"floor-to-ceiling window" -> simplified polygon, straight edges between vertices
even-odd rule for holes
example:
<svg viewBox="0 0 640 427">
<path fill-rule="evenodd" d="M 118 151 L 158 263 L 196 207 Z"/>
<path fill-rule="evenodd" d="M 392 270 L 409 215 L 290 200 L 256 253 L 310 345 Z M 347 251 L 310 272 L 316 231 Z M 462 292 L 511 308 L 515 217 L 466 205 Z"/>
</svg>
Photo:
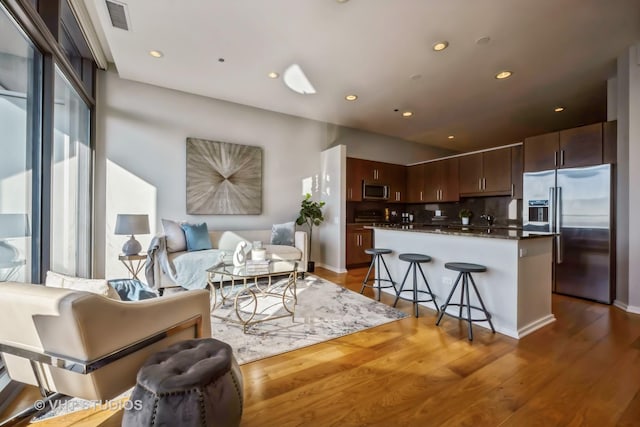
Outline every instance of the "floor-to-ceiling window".
<svg viewBox="0 0 640 427">
<path fill-rule="evenodd" d="M 32 219 L 33 208 L 32 201 L 34 182 L 39 176 L 39 172 L 33 170 L 34 148 L 40 146 L 41 105 L 42 55 L 0 5 L 0 281 L 30 282 L 33 262 L 32 231 Z M 5 390 L 10 381 L 3 362 L 0 357 L 0 396 L 6 395 Z"/>
<path fill-rule="evenodd" d="M 68 0 L 0 0 L 0 281 L 10 281 L 41 283 L 47 270 L 85 277 L 91 276 L 92 160 L 92 116 L 95 103 L 93 96 L 96 65 Z M 0 356 L 0 409 L 8 400 L 8 379 Z"/>
<path fill-rule="evenodd" d="M 54 125 L 54 138 L 52 150 L 51 195 L 51 241 L 50 268 L 54 271 L 73 275 L 86 276 L 90 275 L 90 232 L 91 186 L 90 109 L 56 66 L 55 86 Z"/>
</svg>

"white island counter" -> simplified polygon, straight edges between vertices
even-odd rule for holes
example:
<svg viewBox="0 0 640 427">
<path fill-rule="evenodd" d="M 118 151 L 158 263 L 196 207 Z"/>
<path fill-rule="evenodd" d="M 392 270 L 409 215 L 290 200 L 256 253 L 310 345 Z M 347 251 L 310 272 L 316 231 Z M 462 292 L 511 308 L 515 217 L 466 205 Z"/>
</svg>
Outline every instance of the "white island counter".
<svg viewBox="0 0 640 427">
<path fill-rule="evenodd" d="M 384 256 L 393 279 L 399 286 L 408 267 L 408 263 L 398 259 L 399 253 L 421 253 L 432 257 L 432 262 L 421 264 L 436 298 L 438 306 L 443 306 L 457 276 L 457 272 L 445 269 L 446 262 L 466 262 L 484 265 L 488 268 L 486 273 L 472 273 L 487 310 L 491 313 L 496 331 L 514 338 L 520 338 L 554 321 L 555 317 L 551 311 L 552 275 L 552 235 L 529 234 L 518 230 L 450 230 L 431 227 L 416 227 L 408 230 L 383 227 L 371 227 L 374 231 L 374 247 L 391 249 L 394 253 Z M 488 328 L 488 322 L 477 322 L 473 324 Z M 420 303 L 426 307 L 433 310 L 433 303 Z M 457 321 L 446 316 L 442 321 Z M 418 283 L 422 285 L 422 279 L 418 274 Z M 393 293 L 393 289 L 384 289 L 385 292 Z M 452 300 L 459 299 L 457 291 Z"/>
</svg>

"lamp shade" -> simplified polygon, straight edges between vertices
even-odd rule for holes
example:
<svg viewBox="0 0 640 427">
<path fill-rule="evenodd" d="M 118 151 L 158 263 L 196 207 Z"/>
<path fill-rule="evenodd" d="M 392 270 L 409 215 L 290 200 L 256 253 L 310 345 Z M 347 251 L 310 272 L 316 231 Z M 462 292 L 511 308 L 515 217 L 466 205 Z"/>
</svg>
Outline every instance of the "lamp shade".
<svg viewBox="0 0 640 427">
<path fill-rule="evenodd" d="M 115 235 L 125 235 L 146 234 L 150 234 L 148 214 L 118 214 L 116 222 L 115 231 Z"/>
<path fill-rule="evenodd" d="M 28 215 L 23 213 L 0 213 L 0 239 L 14 238 L 30 236 L 30 229 Z"/>
</svg>

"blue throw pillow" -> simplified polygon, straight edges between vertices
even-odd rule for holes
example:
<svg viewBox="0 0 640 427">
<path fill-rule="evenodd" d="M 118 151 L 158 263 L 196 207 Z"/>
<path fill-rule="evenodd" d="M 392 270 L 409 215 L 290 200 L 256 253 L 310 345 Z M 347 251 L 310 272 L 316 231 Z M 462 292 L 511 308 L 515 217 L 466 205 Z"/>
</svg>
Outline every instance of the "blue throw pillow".
<svg viewBox="0 0 640 427">
<path fill-rule="evenodd" d="M 295 232 L 295 223 L 294 221 L 282 224 L 274 224 L 272 227 L 271 241 L 270 243 L 274 245 L 283 245 L 294 246 Z"/>
<path fill-rule="evenodd" d="M 187 248 L 188 251 L 194 251 L 212 249 L 212 246 L 208 231 L 207 225 L 206 223 L 194 224 L 183 223 L 181 226 L 185 233 Z"/>
<path fill-rule="evenodd" d="M 153 290 L 140 281 L 135 279 L 114 279 L 107 282 L 115 289 L 123 301 L 137 301 L 156 297 L 159 295 Z"/>
</svg>

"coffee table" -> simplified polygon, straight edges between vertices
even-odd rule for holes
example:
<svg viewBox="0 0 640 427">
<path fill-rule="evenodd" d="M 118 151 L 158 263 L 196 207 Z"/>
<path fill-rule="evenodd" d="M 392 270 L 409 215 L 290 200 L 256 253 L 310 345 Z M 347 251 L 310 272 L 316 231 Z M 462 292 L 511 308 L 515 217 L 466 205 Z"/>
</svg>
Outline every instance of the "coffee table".
<svg viewBox="0 0 640 427">
<path fill-rule="evenodd" d="M 258 323 L 285 317 L 294 317 L 297 300 L 296 289 L 296 282 L 298 261 L 288 260 L 270 260 L 268 264 L 259 268 L 246 265 L 238 267 L 230 263 L 220 263 L 207 269 L 208 283 L 211 289 L 211 310 L 212 316 L 231 322 L 241 324 L 245 334 L 249 326 Z M 225 311 L 231 309 L 231 305 L 235 316 L 221 314 Z M 283 276 L 278 280 L 274 280 L 278 276 Z"/>
</svg>

